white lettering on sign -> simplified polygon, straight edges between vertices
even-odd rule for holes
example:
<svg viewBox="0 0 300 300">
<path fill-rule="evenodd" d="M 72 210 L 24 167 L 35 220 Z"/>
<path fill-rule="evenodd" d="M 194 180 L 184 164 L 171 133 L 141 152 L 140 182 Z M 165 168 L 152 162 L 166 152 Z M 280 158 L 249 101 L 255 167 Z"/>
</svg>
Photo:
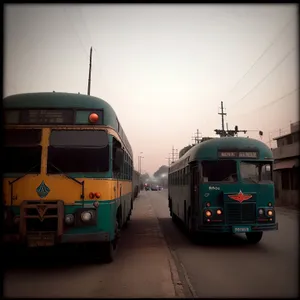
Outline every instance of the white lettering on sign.
<svg viewBox="0 0 300 300">
<path fill-rule="evenodd" d="M 239 152 L 239 157 L 242 158 L 257 158 L 257 152 Z"/>
<path fill-rule="evenodd" d="M 220 187 L 210 186 L 209 185 L 209 190 L 220 190 Z"/>
</svg>

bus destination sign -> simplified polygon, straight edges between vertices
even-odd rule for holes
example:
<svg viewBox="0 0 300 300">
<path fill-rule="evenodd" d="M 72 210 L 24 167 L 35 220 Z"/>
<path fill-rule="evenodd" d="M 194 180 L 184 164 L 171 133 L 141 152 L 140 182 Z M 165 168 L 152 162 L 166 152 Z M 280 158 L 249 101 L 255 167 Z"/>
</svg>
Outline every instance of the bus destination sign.
<svg viewBox="0 0 300 300">
<path fill-rule="evenodd" d="M 74 111 L 65 109 L 63 110 L 57 110 L 46 109 L 42 110 L 40 109 L 33 109 L 31 110 L 25 110 L 21 111 L 21 123 L 24 124 L 36 124 L 40 125 L 45 124 L 73 124 L 74 122 Z"/>
<path fill-rule="evenodd" d="M 258 152 L 254 151 L 219 151 L 218 153 L 220 158 L 250 158 L 254 159 L 258 158 Z"/>
</svg>

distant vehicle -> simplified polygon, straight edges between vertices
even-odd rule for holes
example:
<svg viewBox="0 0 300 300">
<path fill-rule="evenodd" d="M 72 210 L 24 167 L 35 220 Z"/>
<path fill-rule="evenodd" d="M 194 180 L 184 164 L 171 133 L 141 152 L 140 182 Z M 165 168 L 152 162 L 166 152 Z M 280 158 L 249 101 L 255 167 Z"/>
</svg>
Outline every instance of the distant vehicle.
<svg viewBox="0 0 300 300">
<path fill-rule="evenodd" d="M 164 187 L 160 186 L 158 188 L 159 191 L 163 190 L 163 188 Z"/>
<path fill-rule="evenodd" d="M 152 186 L 151 189 L 153 191 L 158 191 L 158 186 Z"/>
<path fill-rule="evenodd" d="M 86 95 L 55 92 L 51 93 L 36 93 L 12 95 L 4 99 L 5 131 L 4 155 L 6 162 L 3 175 L 4 203 L 5 218 L 4 223 L 4 236 L 5 244 L 17 242 L 30 247 L 40 247 L 51 246 L 61 243 L 77 244 L 86 243 L 93 245 L 91 249 L 95 257 L 111 262 L 114 258 L 116 248 L 122 227 L 129 220 L 133 206 L 133 200 L 138 194 L 137 186 L 139 181 L 136 171 L 133 174 L 133 155 L 131 146 L 113 108 L 102 99 Z"/>
<path fill-rule="evenodd" d="M 152 190 L 151 189 L 151 188 L 148 184 L 146 187 L 145 185 L 145 190 L 148 191 Z"/>
<path fill-rule="evenodd" d="M 264 231 L 278 230 L 275 214 L 274 182 L 272 177 L 273 163 L 274 162 L 272 152 L 264 143 L 254 139 L 238 137 L 226 137 L 213 139 L 196 145 L 187 152 L 169 168 L 168 194 L 170 214 L 174 221 L 178 219 L 184 223 L 192 237 L 197 237 L 199 233 L 245 233 L 249 242 L 254 244 L 260 242 Z"/>
</svg>

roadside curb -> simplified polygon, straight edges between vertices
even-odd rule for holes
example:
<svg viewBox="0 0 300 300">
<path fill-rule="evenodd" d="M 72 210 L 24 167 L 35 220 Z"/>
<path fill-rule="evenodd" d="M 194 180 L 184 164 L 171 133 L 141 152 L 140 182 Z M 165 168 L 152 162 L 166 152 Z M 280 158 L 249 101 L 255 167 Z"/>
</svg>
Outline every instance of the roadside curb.
<svg viewBox="0 0 300 300">
<path fill-rule="evenodd" d="M 176 298 L 186 298 L 186 297 L 183 290 L 183 285 L 180 279 L 176 265 L 174 260 L 174 256 L 165 239 L 165 237 L 161 229 L 157 216 L 153 207 L 150 202 L 150 204 L 152 213 L 153 213 L 156 219 L 156 221 L 158 229 L 158 234 L 167 250 L 168 256 L 168 260 L 170 268 L 171 276 L 173 283 Z"/>
</svg>

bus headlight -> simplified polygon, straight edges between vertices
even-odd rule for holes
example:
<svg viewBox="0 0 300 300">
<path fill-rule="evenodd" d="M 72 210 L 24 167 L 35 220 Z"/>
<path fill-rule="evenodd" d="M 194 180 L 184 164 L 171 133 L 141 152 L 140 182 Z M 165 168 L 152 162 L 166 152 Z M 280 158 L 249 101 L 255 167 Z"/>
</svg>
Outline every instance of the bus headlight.
<svg viewBox="0 0 300 300">
<path fill-rule="evenodd" d="M 273 216 L 273 211 L 272 210 L 268 210 L 267 213 L 268 216 Z"/>
<path fill-rule="evenodd" d="M 264 210 L 263 209 L 259 209 L 258 212 L 261 216 L 262 215 L 264 214 Z"/>
<path fill-rule="evenodd" d="M 71 225 L 74 221 L 74 216 L 71 214 L 69 214 L 65 216 L 65 223 L 69 225 Z"/>
<path fill-rule="evenodd" d="M 81 219 L 83 222 L 87 222 L 91 220 L 92 218 L 92 213 L 87 211 L 83 212 L 81 214 Z"/>
<path fill-rule="evenodd" d="M 206 217 L 210 217 L 212 215 L 211 211 L 207 210 L 205 213 Z"/>
<path fill-rule="evenodd" d="M 221 215 L 222 213 L 223 212 L 219 209 L 216 211 L 217 215 Z"/>
<path fill-rule="evenodd" d="M 16 225 L 19 224 L 20 221 L 20 217 L 19 216 L 15 216 L 13 220 Z"/>
</svg>

